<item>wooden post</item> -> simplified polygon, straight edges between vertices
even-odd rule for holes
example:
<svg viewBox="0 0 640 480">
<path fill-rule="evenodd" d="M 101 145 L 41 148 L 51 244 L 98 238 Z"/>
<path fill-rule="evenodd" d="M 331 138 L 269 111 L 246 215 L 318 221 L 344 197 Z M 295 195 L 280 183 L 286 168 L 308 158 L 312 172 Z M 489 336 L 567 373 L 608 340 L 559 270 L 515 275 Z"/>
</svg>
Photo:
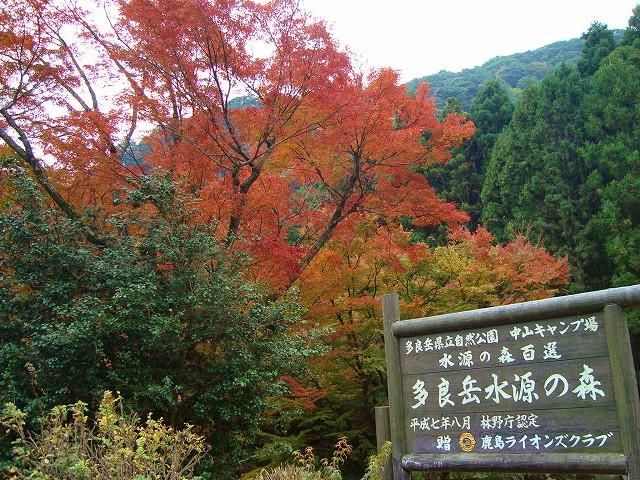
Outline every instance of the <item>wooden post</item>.
<svg viewBox="0 0 640 480">
<path fill-rule="evenodd" d="M 611 368 L 614 373 L 614 380 L 613 385 L 615 398 L 618 408 L 618 416 L 621 428 L 622 441 L 627 461 L 628 475 L 628 480 L 640 480 L 640 449 L 637 441 L 637 437 L 640 426 L 640 409 L 637 385 L 626 316 L 625 312 L 620 306 L 613 304 L 604 306 L 604 321 L 610 357 Z"/>
<path fill-rule="evenodd" d="M 402 457 L 406 452 L 406 440 L 404 435 L 403 402 L 401 383 L 400 356 L 398 339 L 394 336 L 392 328 L 394 322 L 399 321 L 400 317 L 398 294 L 388 294 L 383 296 L 383 314 L 385 355 L 386 359 L 390 425 L 391 431 L 393 476 L 395 480 L 411 480 L 411 474 L 402 467 Z"/>
<path fill-rule="evenodd" d="M 381 454 L 383 446 L 386 442 L 391 442 L 391 433 L 390 426 L 389 407 L 387 406 L 383 406 L 379 407 L 375 407 L 375 418 L 376 432 L 377 452 L 379 456 Z M 391 464 L 391 459 L 389 458 L 385 465 L 382 466 L 382 480 L 393 480 L 393 474 Z"/>
</svg>

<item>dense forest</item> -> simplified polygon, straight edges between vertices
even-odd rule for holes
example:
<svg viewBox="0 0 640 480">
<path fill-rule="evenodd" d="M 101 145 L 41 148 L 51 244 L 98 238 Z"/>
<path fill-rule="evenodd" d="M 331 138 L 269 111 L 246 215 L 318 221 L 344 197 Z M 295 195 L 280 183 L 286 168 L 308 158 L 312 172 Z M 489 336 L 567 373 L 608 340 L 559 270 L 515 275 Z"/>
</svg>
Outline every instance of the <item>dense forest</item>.
<svg viewBox="0 0 640 480">
<path fill-rule="evenodd" d="M 387 402 L 381 307 L 382 294 L 397 291 L 406 319 L 487 307 L 640 282 L 640 5 L 622 33 L 593 22 L 578 41 L 560 42 L 532 52 L 494 59 L 454 78 L 447 73 L 407 87 L 390 68 L 360 74 L 348 52 L 338 45 L 322 23 L 314 23 L 293 0 L 228 2 L 115 0 L 108 30 L 79 5 L 10 0 L 0 8 L 0 400 L 6 406 L 0 418 L 0 474 L 15 478 L 69 478 L 332 479 L 376 477 L 374 408 Z M 253 52 L 257 38 L 274 53 L 266 58 Z M 632 334 L 639 330 L 637 316 L 629 317 Z M 174 476 L 155 476 L 166 467 Z"/>
<path fill-rule="evenodd" d="M 636 18 L 632 17 L 629 27 L 617 44 L 615 32 L 595 22 L 583 36 L 584 47 L 575 65 L 560 64 L 542 80 L 523 89 L 521 98 L 514 104 L 504 83 L 494 79 L 484 84 L 472 103 L 469 115 L 477 127 L 472 139 L 459 149 L 448 164 L 431 167 L 426 172 L 442 197 L 454 202 L 470 214 L 473 223 L 480 223 L 503 242 L 516 234 L 523 234 L 555 255 L 568 256 L 571 266 L 571 290 L 577 292 L 638 282 L 636 230 L 636 159 L 638 155 L 636 124 L 638 112 Z M 444 108 L 460 111 L 461 105 L 450 97 Z"/>
</svg>

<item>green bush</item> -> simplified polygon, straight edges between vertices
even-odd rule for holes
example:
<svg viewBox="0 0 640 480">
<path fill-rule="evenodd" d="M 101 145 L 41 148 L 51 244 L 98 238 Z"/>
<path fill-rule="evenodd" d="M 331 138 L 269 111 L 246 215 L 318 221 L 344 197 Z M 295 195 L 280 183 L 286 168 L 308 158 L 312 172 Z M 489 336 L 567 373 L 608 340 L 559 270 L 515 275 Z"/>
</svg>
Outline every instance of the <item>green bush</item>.
<svg viewBox="0 0 640 480">
<path fill-rule="evenodd" d="M 45 409 L 82 400 L 95 407 L 106 389 L 120 391 L 128 408 L 144 417 L 149 411 L 175 428 L 192 423 L 213 448 L 202 464 L 214 479 L 232 478 L 239 463 L 248 457 L 266 413 L 278 411 L 278 400 L 289 391 L 282 378 L 299 378 L 307 372 L 306 357 L 317 352 L 292 327 L 300 324 L 301 308 L 292 294 L 275 300 L 271 292 L 246 280 L 247 258 L 222 248 L 216 240 L 216 224 L 202 224 L 189 206 L 190 199 L 177 196 L 175 187 L 166 177 L 146 177 L 138 189 L 121 194 L 114 213 L 95 212 L 93 220 L 110 239 L 106 247 L 87 242 L 80 227 L 52 210 L 29 179 L 21 173 L 6 179 L 12 186 L 1 191 L 10 193 L 0 211 L 0 403 L 13 402 L 25 412 L 28 427 Z M 0 439 L 0 459 L 8 453 Z"/>
</svg>

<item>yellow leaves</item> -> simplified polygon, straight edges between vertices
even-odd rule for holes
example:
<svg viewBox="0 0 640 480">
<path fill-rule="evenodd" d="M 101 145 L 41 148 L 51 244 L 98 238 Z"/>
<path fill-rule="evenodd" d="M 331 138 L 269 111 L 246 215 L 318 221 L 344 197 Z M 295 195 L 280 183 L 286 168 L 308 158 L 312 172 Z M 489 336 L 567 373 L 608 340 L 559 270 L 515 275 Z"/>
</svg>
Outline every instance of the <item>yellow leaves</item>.
<svg viewBox="0 0 640 480">
<path fill-rule="evenodd" d="M 99 412 L 97 420 L 98 430 L 101 435 L 105 435 L 114 430 L 119 416 L 116 414 L 115 407 L 120 400 L 120 397 L 114 397 L 112 391 L 105 391 L 99 408 Z"/>
<path fill-rule="evenodd" d="M 194 349 L 199 353 L 204 356 L 210 356 L 213 350 L 213 347 L 211 342 L 207 341 L 208 342 L 200 342 L 195 345 Z"/>
<path fill-rule="evenodd" d="M 511 243 L 503 246 L 495 245 L 492 236 L 485 230 L 480 227 L 475 235 L 461 230 L 452 234 L 453 243 L 445 247 L 440 247 L 434 252 L 436 276 L 441 279 L 443 295 L 434 304 L 436 310 L 453 311 L 472 308 L 478 308 L 513 302 L 530 300 L 552 296 L 562 286 L 568 282 L 568 270 L 565 258 L 557 259 L 546 253 L 543 249 L 534 247 L 523 237 L 519 237 Z"/>
<path fill-rule="evenodd" d="M 399 292 L 401 300 L 401 312 L 404 317 L 420 317 L 490 306 L 551 296 L 568 282 L 567 259 L 557 259 L 519 237 L 508 245 L 497 245 L 490 233 L 480 227 L 474 234 L 461 229 L 450 233 L 450 244 L 429 249 L 424 243 L 410 243 L 410 233 L 398 225 L 376 226 L 375 220 L 362 217 L 359 224 L 338 233 L 318 255 L 301 277 L 300 285 L 302 300 L 309 309 L 308 318 L 332 328 L 332 333 L 325 338 L 335 347 L 326 357 L 325 371 L 339 368 L 339 360 L 344 361 L 343 378 L 353 376 L 352 366 L 357 358 L 359 362 L 371 344 L 381 338 L 379 327 L 381 323 L 380 300 L 384 293 Z"/>
<path fill-rule="evenodd" d="M 469 246 L 464 244 L 450 244 L 450 245 L 438 247 L 434 249 L 433 258 L 433 264 L 436 269 L 450 277 L 453 275 L 456 276 L 467 268 L 471 260 L 471 254 Z"/>
</svg>

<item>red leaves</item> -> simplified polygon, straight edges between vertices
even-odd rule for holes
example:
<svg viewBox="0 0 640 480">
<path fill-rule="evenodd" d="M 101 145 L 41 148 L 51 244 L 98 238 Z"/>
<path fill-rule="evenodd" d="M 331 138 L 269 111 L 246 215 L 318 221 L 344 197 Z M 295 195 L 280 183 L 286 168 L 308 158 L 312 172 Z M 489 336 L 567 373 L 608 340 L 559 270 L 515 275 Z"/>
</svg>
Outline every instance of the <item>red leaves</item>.
<svg viewBox="0 0 640 480">
<path fill-rule="evenodd" d="M 254 276 L 286 289 L 339 229 L 358 227 L 348 219 L 363 213 L 374 214 L 377 222 L 392 224 L 402 217 L 412 217 L 415 225 L 458 224 L 467 218 L 452 205 L 441 202 L 417 170 L 423 165 L 448 159 L 449 149 L 457 146 L 473 132 L 473 125 L 454 116 L 440 124 L 426 85 L 421 86 L 414 97 L 409 96 L 393 70 L 374 71 L 365 76 L 354 73 L 347 53 L 340 49 L 323 24 L 302 12 L 296 0 L 276 0 L 264 3 L 241 0 L 115 0 L 108 8 L 113 28 L 99 27 L 92 14 L 75 6 L 33 3 L 20 6 L 22 16 L 2 12 L 9 22 L 7 33 L 0 37 L 0 48 L 27 46 L 30 54 L 3 64 L 3 100 L 19 91 L 14 117 L 33 147 L 53 159 L 60 171 L 55 173 L 77 204 L 113 209 L 111 190 L 123 188 L 149 169 L 135 164 L 131 155 L 126 166 L 120 156 L 140 121 L 157 127 L 146 140 L 145 165 L 171 170 L 187 192 L 195 194 L 203 221 L 218 221 L 220 238 L 253 254 L 257 264 Z M 23 68 L 46 88 L 38 89 L 14 83 Z M 253 96 L 253 105 L 232 109 L 235 96 Z M 429 131 L 429 142 L 422 141 L 424 132 Z"/>
<path fill-rule="evenodd" d="M 436 225 L 440 223 L 446 223 L 450 225 L 460 224 L 468 220 L 468 215 L 457 209 L 455 205 L 444 202 L 438 198 L 435 191 L 423 176 L 408 168 L 388 168 L 381 171 L 389 173 L 378 178 L 378 187 L 374 194 L 369 198 L 366 204 L 368 209 L 392 218 L 398 218 L 403 216 L 410 217 L 413 225 L 420 227 Z"/>
<path fill-rule="evenodd" d="M 524 236 L 519 235 L 514 241 L 500 248 L 499 256 L 502 260 L 501 268 L 503 273 L 509 280 L 509 285 L 505 290 L 505 298 L 502 303 L 510 303 L 519 301 L 546 298 L 556 293 L 558 288 L 567 284 L 569 273 L 567 256 L 559 259 L 553 257 L 542 248 L 532 246 Z"/>
<path fill-rule="evenodd" d="M 295 406 L 302 407 L 308 410 L 313 410 L 316 408 L 315 401 L 319 398 L 326 394 L 326 389 L 311 389 L 304 387 L 300 382 L 290 375 L 283 375 L 279 378 L 288 385 L 291 391 L 290 395 L 292 398 Z"/>
</svg>

